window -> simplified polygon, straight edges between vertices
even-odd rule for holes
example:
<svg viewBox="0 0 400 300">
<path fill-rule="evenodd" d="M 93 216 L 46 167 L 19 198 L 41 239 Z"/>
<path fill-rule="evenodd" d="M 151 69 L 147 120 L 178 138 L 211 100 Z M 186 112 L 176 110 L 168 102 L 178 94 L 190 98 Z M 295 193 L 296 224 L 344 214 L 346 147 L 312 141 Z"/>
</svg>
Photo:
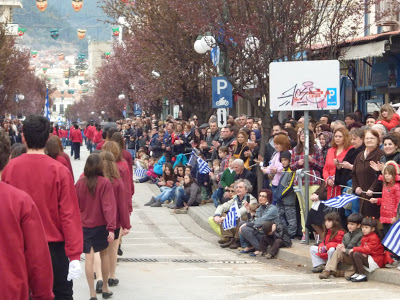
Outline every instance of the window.
<svg viewBox="0 0 400 300">
<path fill-rule="evenodd" d="M 62 104 L 60 104 L 60 114 L 64 114 L 64 105 Z"/>
<path fill-rule="evenodd" d="M 57 111 L 57 107 L 55 103 L 53 106 L 53 112 L 56 112 Z"/>
</svg>

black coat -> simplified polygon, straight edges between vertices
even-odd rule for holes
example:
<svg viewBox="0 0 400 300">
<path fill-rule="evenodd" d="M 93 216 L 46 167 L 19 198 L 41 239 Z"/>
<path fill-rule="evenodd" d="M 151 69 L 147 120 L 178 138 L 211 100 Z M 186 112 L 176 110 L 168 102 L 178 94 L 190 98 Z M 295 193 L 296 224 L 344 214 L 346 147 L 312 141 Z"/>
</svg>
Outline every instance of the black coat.
<svg viewBox="0 0 400 300">
<path fill-rule="evenodd" d="M 342 185 L 347 186 L 348 181 L 352 179 L 352 171 L 348 169 L 336 169 L 335 178 L 335 185 Z M 343 161 L 346 161 L 350 163 L 350 164 L 354 164 L 354 162 L 356 158 L 359 153 L 364 151 L 365 149 L 365 145 L 363 145 L 358 148 L 351 148 L 347 153 L 343 159 Z"/>
<path fill-rule="evenodd" d="M 249 181 L 253 188 L 252 192 L 251 193 L 256 199 L 257 197 L 257 180 L 256 175 L 252 172 L 246 169 L 243 169 L 243 172 L 240 174 L 236 174 L 235 177 L 235 181 L 238 179 L 245 179 Z"/>
</svg>

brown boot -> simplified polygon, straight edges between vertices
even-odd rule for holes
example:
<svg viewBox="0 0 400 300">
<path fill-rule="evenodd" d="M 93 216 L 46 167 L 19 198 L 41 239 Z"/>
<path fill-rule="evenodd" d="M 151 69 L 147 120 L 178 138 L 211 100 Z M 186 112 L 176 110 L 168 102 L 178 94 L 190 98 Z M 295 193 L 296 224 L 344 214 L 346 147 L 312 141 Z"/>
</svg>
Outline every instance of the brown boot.
<svg viewBox="0 0 400 300">
<path fill-rule="evenodd" d="M 228 242 L 229 240 L 229 238 L 222 238 L 218 240 L 219 245 L 220 244 L 224 244 Z"/>
<path fill-rule="evenodd" d="M 230 246 L 235 240 L 236 239 L 232 238 L 230 239 L 229 240 L 229 241 L 223 244 L 220 244 L 221 249 L 222 248 L 226 248 Z"/>
<path fill-rule="evenodd" d="M 346 271 L 340 270 L 338 270 L 334 272 L 333 275 L 335 277 L 345 277 L 345 272 Z M 349 276 L 346 276 L 347 277 L 349 277 L 355 273 L 353 272 L 351 272 Z"/>
<path fill-rule="evenodd" d="M 320 279 L 329 279 L 330 277 L 330 271 L 328 270 L 324 270 L 319 276 Z"/>
<path fill-rule="evenodd" d="M 207 203 L 206 200 L 202 200 L 201 203 L 201 205 L 203 205 Z"/>
<path fill-rule="evenodd" d="M 228 247 L 231 249 L 236 249 L 240 247 L 240 244 L 238 239 L 234 239 L 234 242 Z"/>
</svg>

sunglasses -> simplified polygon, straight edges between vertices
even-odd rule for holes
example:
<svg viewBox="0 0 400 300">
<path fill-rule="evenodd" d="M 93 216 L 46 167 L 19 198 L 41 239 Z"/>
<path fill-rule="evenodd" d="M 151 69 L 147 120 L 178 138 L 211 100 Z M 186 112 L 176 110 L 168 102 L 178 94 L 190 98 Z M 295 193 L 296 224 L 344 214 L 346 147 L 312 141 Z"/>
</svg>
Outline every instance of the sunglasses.
<svg viewBox="0 0 400 300">
<path fill-rule="evenodd" d="M 226 191 L 231 192 L 235 192 L 234 189 L 229 189 Z"/>
</svg>

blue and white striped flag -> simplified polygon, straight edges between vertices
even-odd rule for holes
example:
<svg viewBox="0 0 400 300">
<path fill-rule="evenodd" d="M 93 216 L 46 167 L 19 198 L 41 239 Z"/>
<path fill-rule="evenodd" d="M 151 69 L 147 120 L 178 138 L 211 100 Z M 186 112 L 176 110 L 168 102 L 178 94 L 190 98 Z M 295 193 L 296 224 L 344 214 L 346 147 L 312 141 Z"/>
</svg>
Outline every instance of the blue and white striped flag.
<svg viewBox="0 0 400 300">
<path fill-rule="evenodd" d="M 58 116 L 58 126 L 61 126 L 62 124 L 61 116 Z"/>
<path fill-rule="evenodd" d="M 351 201 L 358 199 L 358 196 L 350 194 L 344 194 L 337 197 L 332 198 L 326 201 L 322 201 L 323 204 L 327 206 L 337 208 L 341 208 Z"/>
<path fill-rule="evenodd" d="M 222 225 L 224 230 L 228 230 L 236 227 L 237 225 L 237 219 L 240 218 L 239 208 L 236 201 L 234 201 L 234 202 L 230 208 L 224 220 Z"/>
<path fill-rule="evenodd" d="M 394 253 L 398 255 L 400 255 L 400 221 L 398 221 L 392 225 L 389 231 L 386 235 L 382 242 L 382 246 L 383 245 Z"/>
<path fill-rule="evenodd" d="M 135 176 L 139 178 L 144 177 L 146 175 L 146 171 L 148 170 L 144 169 L 135 169 Z"/>
<path fill-rule="evenodd" d="M 196 164 L 197 161 L 196 156 L 197 158 L 195 151 L 196 150 L 192 150 L 192 151 L 191 155 L 187 164 L 191 166 L 192 166 L 192 169 Z"/>
<path fill-rule="evenodd" d="M 48 87 L 47 89 L 46 100 L 44 110 L 44 117 L 46 117 L 49 121 L 50 119 L 50 112 L 48 92 Z"/>
<path fill-rule="evenodd" d="M 199 173 L 202 174 L 207 174 L 211 172 L 212 171 L 211 169 L 206 162 L 202 159 L 198 157 L 197 160 L 198 165 L 199 169 Z"/>
</svg>

